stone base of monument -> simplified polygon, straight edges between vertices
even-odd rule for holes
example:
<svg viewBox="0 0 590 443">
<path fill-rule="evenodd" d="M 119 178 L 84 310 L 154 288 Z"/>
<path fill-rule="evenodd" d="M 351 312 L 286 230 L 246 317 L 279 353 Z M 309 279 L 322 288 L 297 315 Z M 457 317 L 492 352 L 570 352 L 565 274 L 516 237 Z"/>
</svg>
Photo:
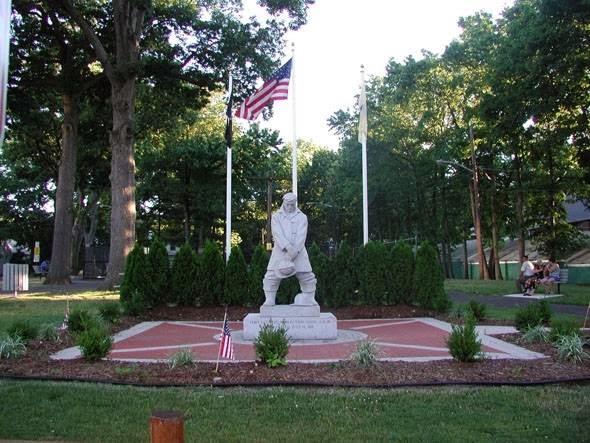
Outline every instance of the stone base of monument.
<svg viewBox="0 0 590 443">
<path fill-rule="evenodd" d="M 259 314 L 252 313 L 247 315 L 244 319 L 243 324 L 243 337 L 247 340 L 254 340 L 257 336 L 261 328 L 266 324 L 271 323 L 276 326 L 284 325 L 287 330 L 287 334 L 294 340 L 334 340 L 338 337 L 337 326 L 337 318 L 331 313 L 320 313 L 319 306 L 274 305 L 276 306 L 261 306 Z"/>
</svg>

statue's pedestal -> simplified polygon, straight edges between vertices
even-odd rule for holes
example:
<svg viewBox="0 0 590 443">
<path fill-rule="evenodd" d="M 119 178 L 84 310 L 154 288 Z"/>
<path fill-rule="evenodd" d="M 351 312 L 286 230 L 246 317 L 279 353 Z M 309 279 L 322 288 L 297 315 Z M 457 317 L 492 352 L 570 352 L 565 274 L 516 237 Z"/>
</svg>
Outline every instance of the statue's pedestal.
<svg viewBox="0 0 590 443">
<path fill-rule="evenodd" d="M 266 324 L 271 322 L 276 327 L 284 324 L 287 330 L 287 334 L 294 340 L 323 340 L 336 339 L 338 335 L 337 330 L 337 318 L 331 313 L 320 313 L 320 306 L 276 305 L 274 306 L 261 306 L 259 314 L 253 313 L 249 314 L 244 318 L 243 325 L 243 338 L 249 340 L 254 340 L 257 336 L 261 328 Z"/>
</svg>

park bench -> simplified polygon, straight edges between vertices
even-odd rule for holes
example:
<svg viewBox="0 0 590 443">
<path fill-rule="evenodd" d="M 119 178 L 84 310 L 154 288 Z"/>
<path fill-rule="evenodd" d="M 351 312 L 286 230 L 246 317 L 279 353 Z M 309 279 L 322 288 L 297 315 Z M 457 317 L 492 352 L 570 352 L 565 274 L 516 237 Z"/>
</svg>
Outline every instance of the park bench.
<svg viewBox="0 0 590 443">
<path fill-rule="evenodd" d="M 569 271 L 566 267 L 566 269 L 560 268 L 560 281 L 558 282 L 552 282 L 550 286 L 550 293 L 554 293 L 556 288 L 557 290 L 556 294 L 560 294 L 560 286 L 563 284 L 567 284 L 568 282 L 569 275 Z"/>
<path fill-rule="evenodd" d="M 39 277 L 42 278 L 47 276 L 47 271 L 42 271 L 39 265 L 34 265 L 32 266 L 34 275 Z"/>
</svg>

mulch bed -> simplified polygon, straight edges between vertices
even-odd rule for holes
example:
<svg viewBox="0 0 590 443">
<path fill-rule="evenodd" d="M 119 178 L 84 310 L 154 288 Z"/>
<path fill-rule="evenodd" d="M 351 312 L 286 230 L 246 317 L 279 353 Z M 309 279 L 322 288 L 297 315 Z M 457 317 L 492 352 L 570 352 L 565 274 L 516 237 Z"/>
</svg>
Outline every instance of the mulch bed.
<svg viewBox="0 0 590 443">
<path fill-rule="evenodd" d="M 216 374 L 214 364 L 197 362 L 193 366 L 173 369 L 164 363 L 152 363 L 146 364 L 106 361 L 88 363 L 81 359 L 65 361 L 54 361 L 49 358 L 51 354 L 73 345 L 71 337 L 65 333 L 59 343 L 52 343 L 35 340 L 28 343 L 26 354 L 21 359 L 0 359 L 0 377 L 90 381 L 147 385 L 153 386 L 194 385 L 277 385 L 377 386 L 435 385 L 442 384 L 533 384 L 540 383 L 590 380 L 590 360 L 586 361 L 580 365 L 559 361 L 555 349 L 549 344 L 525 345 L 519 341 L 520 334 L 503 335 L 498 338 L 544 354 L 547 358 L 535 360 L 485 360 L 474 363 L 460 363 L 450 360 L 427 362 L 378 362 L 366 368 L 350 361 L 312 364 L 293 363 L 277 368 L 269 368 L 261 362 L 221 363 Z M 162 308 L 151 312 L 139 319 L 126 317 L 114 328 L 114 332 L 126 329 L 141 321 L 154 320 L 218 321 L 223 319 L 223 308 Z M 437 317 L 442 320 L 450 320 L 434 313 L 407 306 L 391 307 L 356 307 L 329 309 L 340 319 L 375 318 Z M 241 320 L 247 313 L 255 311 L 250 308 L 231 308 L 229 314 L 230 320 Z M 510 324 L 507 322 L 493 322 L 497 324 Z"/>
</svg>

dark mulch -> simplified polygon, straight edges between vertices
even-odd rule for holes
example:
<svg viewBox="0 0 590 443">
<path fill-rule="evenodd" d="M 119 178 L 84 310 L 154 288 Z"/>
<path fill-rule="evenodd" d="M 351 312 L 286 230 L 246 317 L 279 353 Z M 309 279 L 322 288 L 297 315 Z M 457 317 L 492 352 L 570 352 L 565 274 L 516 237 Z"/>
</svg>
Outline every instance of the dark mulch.
<svg viewBox="0 0 590 443">
<path fill-rule="evenodd" d="M 216 374 L 214 364 L 198 362 L 190 367 L 172 369 L 165 363 L 136 364 L 102 361 L 95 363 L 88 363 L 80 359 L 68 361 L 53 361 L 49 357 L 52 353 L 73 345 L 71 337 L 65 334 L 59 344 L 36 341 L 29 342 L 26 355 L 16 360 L 0 360 L 0 376 L 13 377 L 97 381 L 150 385 L 257 385 L 290 384 L 342 386 L 390 386 L 444 384 L 516 384 L 539 383 L 575 380 L 590 381 L 590 360 L 580 365 L 559 361 L 553 347 L 548 344 L 525 345 L 519 342 L 520 334 L 503 335 L 498 338 L 544 354 L 546 358 L 532 361 L 514 360 L 486 360 L 474 363 L 460 363 L 450 360 L 418 363 L 398 362 L 379 362 L 366 368 L 349 361 L 336 363 L 308 364 L 294 363 L 278 368 L 269 368 L 261 363 L 221 363 Z M 146 315 L 141 319 L 125 317 L 115 328 L 115 332 L 127 328 L 140 321 L 153 320 L 223 320 L 223 308 L 161 308 Z M 437 316 L 430 312 L 411 307 L 357 307 L 330 309 L 339 319 L 364 318 L 393 318 Z M 246 314 L 256 310 L 245 308 L 230 308 L 229 315 L 230 320 L 241 320 Z"/>
</svg>

